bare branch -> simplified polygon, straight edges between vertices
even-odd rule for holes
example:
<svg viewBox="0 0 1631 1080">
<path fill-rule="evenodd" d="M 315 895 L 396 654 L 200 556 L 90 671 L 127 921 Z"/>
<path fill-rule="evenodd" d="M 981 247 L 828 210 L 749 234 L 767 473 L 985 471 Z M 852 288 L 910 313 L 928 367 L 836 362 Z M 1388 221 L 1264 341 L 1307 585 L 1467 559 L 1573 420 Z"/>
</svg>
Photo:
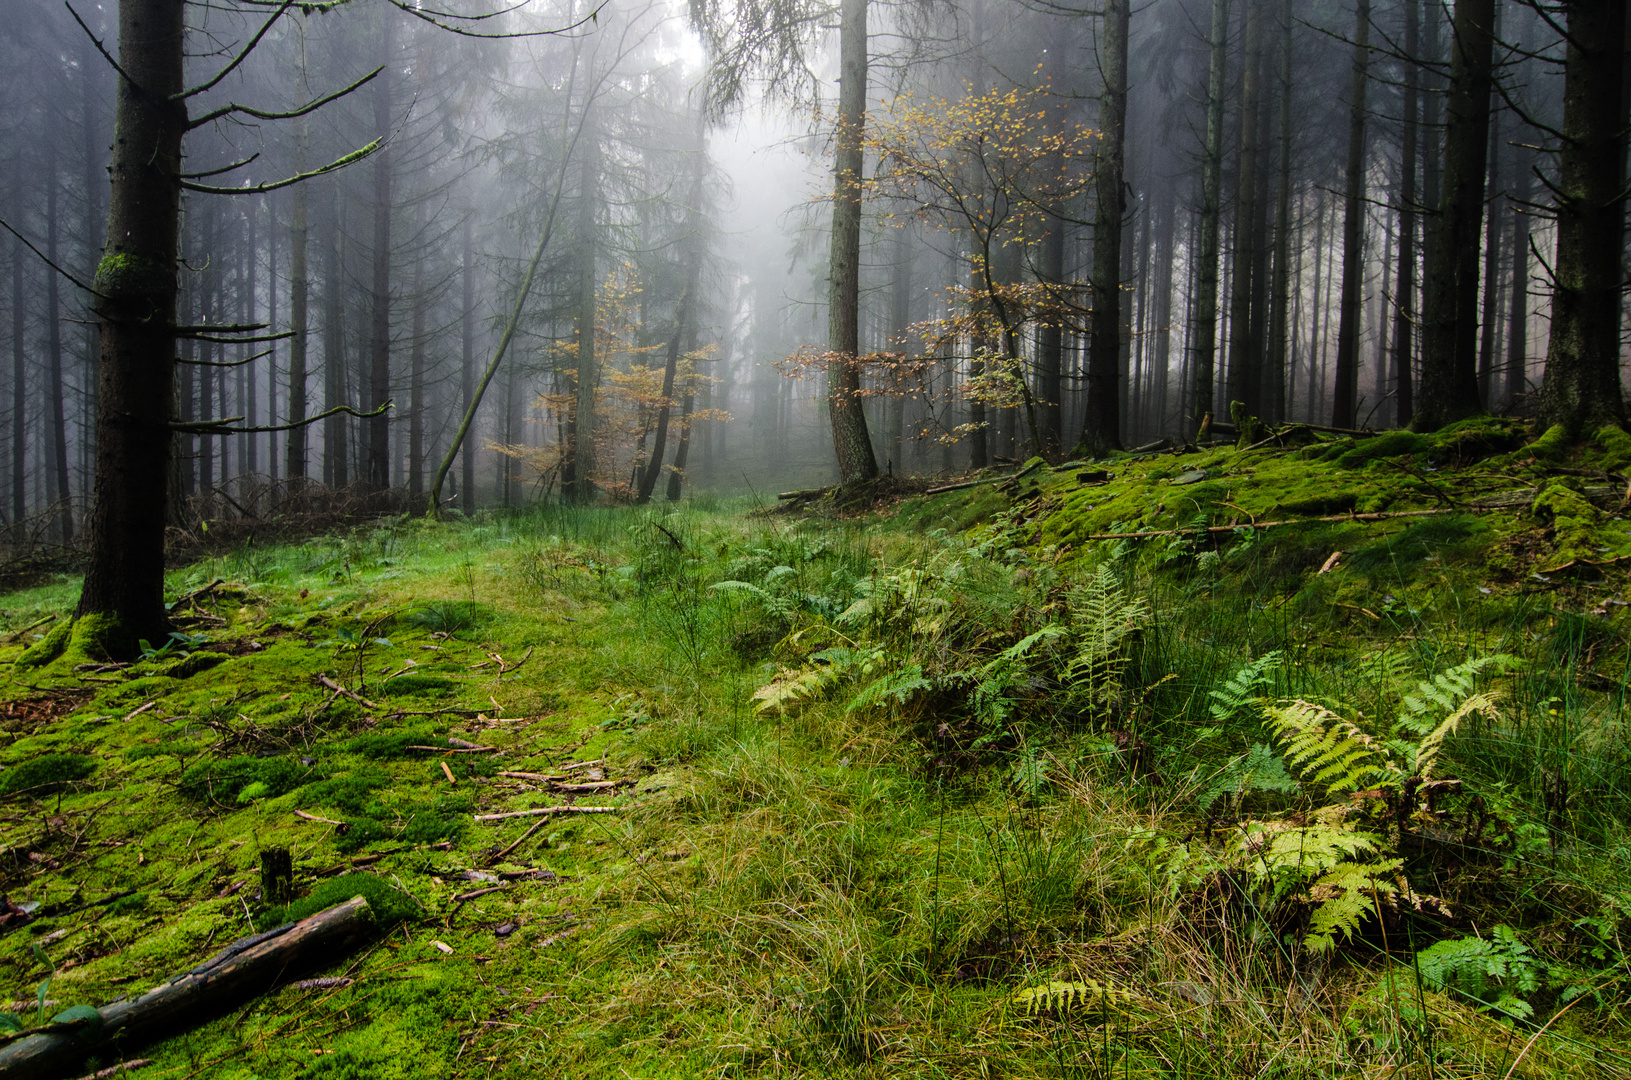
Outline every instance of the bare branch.
<svg viewBox="0 0 1631 1080">
<path fill-rule="evenodd" d="M 171 97 L 171 101 L 183 101 L 211 89 L 218 84 L 250 55 L 275 24 L 294 4 L 296 0 L 284 0 L 238 54 L 224 67 L 208 80 L 190 89 L 184 90 Z"/>
<path fill-rule="evenodd" d="M 65 6 L 74 20 L 84 31 L 102 56 L 126 82 L 139 91 L 142 91 L 141 85 L 128 75 L 107 49 L 102 40 L 95 35 L 72 7 L 65 1 Z"/>
<path fill-rule="evenodd" d="M 374 410 L 365 412 L 347 405 L 341 405 L 291 424 L 242 427 L 228 426 L 243 420 L 242 416 L 226 417 L 214 420 L 195 422 L 172 422 L 169 426 L 171 430 L 182 433 L 210 435 L 278 432 L 299 429 L 335 415 L 343 414 L 362 419 L 377 417 L 394 407 L 394 400 L 388 400 Z"/>
<path fill-rule="evenodd" d="M 232 171 L 250 164 L 260 156 L 259 151 L 249 158 L 241 160 L 219 168 L 200 172 L 178 174 L 185 179 L 194 179 L 217 175 Z"/>
<path fill-rule="evenodd" d="M 270 355 L 273 350 L 269 349 L 242 359 L 233 361 L 212 361 L 184 358 L 177 358 L 176 362 L 193 366 L 198 366 L 220 368 L 229 368 L 243 366 L 263 357 Z"/>
<path fill-rule="evenodd" d="M 49 258 L 16 229 L 3 219 L 0 219 L 0 226 L 17 238 L 45 263 L 82 290 L 100 298 L 106 298 L 91 286 L 83 282 Z"/>
<path fill-rule="evenodd" d="M 505 13 L 501 11 L 479 16 L 458 16 L 440 12 L 432 12 L 415 6 L 405 0 L 388 0 L 391 4 L 400 10 L 448 32 L 467 37 L 489 39 L 516 39 L 567 34 L 590 23 L 598 24 L 598 14 L 604 4 L 598 5 L 582 18 L 564 27 L 549 30 L 499 33 L 484 33 L 465 29 L 442 20 L 436 16 L 473 21 L 489 18 Z"/>
<path fill-rule="evenodd" d="M 364 86 L 383 71 L 382 65 L 355 82 L 335 92 L 316 99 L 294 110 L 283 112 L 265 111 L 233 103 L 214 110 L 188 122 L 188 131 L 231 114 L 240 113 L 262 120 L 276 120 L 297 118 L 305 115 Z"/>
<path fill-rule="evenodd" d="M 383 145 L 383 138 L 374 140 L 365 146 L 319 168 L 277 181 L 235 188 L 228 188 L 197 184 L 184 180 L 179 181 L 184 189 L 208 194 L 229 195 L 255 194 L 272 191 L 341 169 L 369 157 Z"/>
</svg>

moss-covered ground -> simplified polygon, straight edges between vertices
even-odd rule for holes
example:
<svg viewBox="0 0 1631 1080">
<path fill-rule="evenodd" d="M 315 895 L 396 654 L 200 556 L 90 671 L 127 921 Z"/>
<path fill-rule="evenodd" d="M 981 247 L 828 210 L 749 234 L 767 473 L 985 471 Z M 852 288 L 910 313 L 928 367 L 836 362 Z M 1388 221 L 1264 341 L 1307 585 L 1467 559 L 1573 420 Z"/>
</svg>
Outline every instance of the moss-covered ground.
<svg viewBox="0 0 1631 1080">
<path fill-rule="evenodd" d="M 0 995 L 26 1023 L 72 1005 L 133 995 L 257 928 L 363 891 L 381 917 L 373 944 L 293 984 L 146 1049 L 146 1075 L 231 1077 L 618 1076 L 1628 1076 L 1626 912 L 1631 902 L 1631 752 L 1625 748 L 1631 529 L 1624 517 L 1631 440 L 1616 430 L 1576 449 L 1508 422 L 1480 421 L 1439 433 L 1163 454 L 1050 469 L 840 518 L 751 514 L 745 501 L 646 509 L 554 507 L 439 526 L 407 520 L 296 546 L 245 550 L 171 573 L 177 634 L 126 666 L 72 648 L 69 579 L 0 598 L 0 659 L 13 675 L 0 723 Z M 1289 736 L 1264 711 L 1302 699 L 1355 782 L 1300 768 Z M 261 902 L 260 852 L 293 852 L 296 904 Z M 479 820 L 484 815 L 555 806 L 612 811 Z"/>
</svg>

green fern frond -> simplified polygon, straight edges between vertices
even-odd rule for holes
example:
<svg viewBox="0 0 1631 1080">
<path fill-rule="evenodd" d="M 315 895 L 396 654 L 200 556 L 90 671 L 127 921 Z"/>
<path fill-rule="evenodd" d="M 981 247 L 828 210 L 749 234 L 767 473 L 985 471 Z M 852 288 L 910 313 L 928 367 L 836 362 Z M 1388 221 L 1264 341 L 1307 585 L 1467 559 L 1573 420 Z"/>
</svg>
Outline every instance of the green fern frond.
<svg viewBox="0 0 1631 1080">
<path fill-rule="evenodd" d="M 1046 983 L 1021 989 L 1012 996 L 1011 1003 L 1027 1016 L 1053 1015 L 1060 1016 L 1094 1007 L 1119 1009 L 1138 1000 L 1139 995 L 1112 985 L 1095 981 L 1051 981 Z"/>
<path fill-rule="evenodd" d="M 1373 782 L 1395 781 L 1403 778 L 1384 745 L 1326 708 L 1306 701 L 1296 700 L 1286 704 L 1264 706 L 1265 721 L 1282 745 L 1288 764 L 1310 782 L 1326 786 L 1332 794 L 1359 790 Z"/>
<path fill-rule="evenodd" d="M 1320 903 L 1310 918 L 1309 931 L 1304 940 L 1305 946 L 1315 953 L 1330 951 L 1336 947 L 1338 934 L 1344 941 L 1349 940 L 1381 897 L 1396 894 L 1399 890 L 1392 877 L 1402 868 L 1402 860 L 1395 859 L 1374 863 L 1343 862 L 1334 866 L 1310 887 L 1310 898 Z"/>
<path fill-rule="evenodd" d="M 1494 654 L 1470 660 L 1421 681 L 1403 699 L 1395 728 L 1420 738 L 1430 735 L 1446 715 L 1458 711 L 1465 700 L 1472 696 L 1476 680 L 1481 675 L 1515 670 L 1519 665 L 1518 659 L 1508 654 Z"/>
<path fill-rule="evenodd" d="M 1495 697 L 1492 693 L 1476 693 L 1468 696 L 1435 728 L 1421 740 L 1416 749 L 1412 765 L 1414 773 L 1424 779 L 1430 776 L 1432 767 L 1445 739 L 1454 733 L 1464 719 L 1475 713 L 1482 713 L 1494 720 L 1501 716 Z"/>
<path fill-rule="evenodd" d="M 792 670 L 784 669 L 768 684 L 754 692 L 751 699 L 760 703 L 755 707 L 759 713 L 775 711 L 785 714 L 809 701 L 823 697 L 838 681 L 840 674 L 832 665 L 817 667 L 808 667 Z"/>
<path fill-rule="evenodd" d="M 1256 700 L 1258 690 L 1272 683 L 1272 673 L 1283 663 L 1283 656 L 1279 649 L 1266 653 L 1245 665 L 1220 687 L 1209 692 L 1209 709 L 1214 720 L 1221 724 L 1230 720 L 1242 709 Z"/>
</svg>

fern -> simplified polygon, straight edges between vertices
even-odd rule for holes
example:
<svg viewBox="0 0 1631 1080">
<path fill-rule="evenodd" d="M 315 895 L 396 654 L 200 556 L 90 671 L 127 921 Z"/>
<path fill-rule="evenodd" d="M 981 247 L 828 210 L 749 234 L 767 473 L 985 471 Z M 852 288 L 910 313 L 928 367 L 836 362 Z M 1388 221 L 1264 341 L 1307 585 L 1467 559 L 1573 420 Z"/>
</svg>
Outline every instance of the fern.
<svg viewBox="0 0 1631 1080">
<path fill-rule="evenodd" d="M 1053 1015 L 1060 1016 L 1094 1007 L 1120 1009 L 1139 1000 L 1139 995 L 1110 984 L 1093 981 L 1052 981 L 1018 990 L 1010 1000 L 1020 1011 L 1029 1016 Z"/>
<path fill-rule="evenodd" d="M 871 682 L 860 691 L 851 702 L 847 711 L 853 713 L 884 707 L 892 703 L 897 707 L 906 706 L 921 693 L 934 689 L 934 683 L 926 678 L 920 664 L 913 663 L 901 669 L 890 672 Z"/>
<path fill-rule="evenodd" d="M 1493 709 L 1493 703 L 1488 701 L 1488 695 L 1473 695 L 1476 677 L 1487 672 L 1501 672 L 1515 670 L 1519 665 L 1518 659 L 1508 654 L 1494 654 L 1468 661 L 1421 681 L 1403 697 L 1400 714 L 1395 724 L 1395 730 L 1420 738 L 1428 735 L 1440 726 L 1446 716 L 1452 714 L 1466 715 L 1468 702 L 1478 698 L 1487 699 L 1480 708 Z"/>
<path fill-rule="evenodd" d="M 1416 963 L 1423 981 L 1434 990 L 1453 989 L 1485 1005 L 1520 1019 L 1529 1017 L 1534 1011 L 1522 995 L 1530 995 L 1544 986 L 1547 968 L 1509 926 L 1497 925 L 1492 930 L 1490 939 L 1471 937 L 1440 942 L 1417 954 Z"/>
<path fill-rule="evenodd" d="M 1227 796 L 1232 800 L 1238 800 L 1253 791 L 1289 794 L 1296 790 L 1296 782 L 1286 769 L 1284 761 L 1266 744 L 1256 742 L 1247 753 L 1235 757 L 1214 775 L 1196 800 L 1202 810 L 1207 810 L 1220 798 Z"/>
<path fill-rule="evenodd" d="M 1075 650 L 1066 667 L 1066 673 L 1075 690 L 1092 708 L 1102 709 L 1120 693 L 1121 676 L 1127 662 L 1126 644 L 1148 618 L 1150 607 L 1142 600 L 1125 597 L 1110 566 L 1101 565 L 1092 579 L 1072 590 L 1069 596 L 1071 615 L 1070 628 Z"/>
<path fill-rule="evenodd" d="M 1255 660 L 1248 663 L 1220 687 L 1209 692 L 1209 710 L 1215 722 L 1223 724 L 1234 718 L 1244 707 L 1256 700 L 1259 689 L 1272 683 L 1272 673 L 1283 663 L 1283 655 L 1278 649 L 1264 654 Z"/>
<path fill-rule="evenodd" d="M 1373 782 L 1398 783 L 1404 778 L 1384 745 L 1324 707 L 1300 700 L 1264 708 L 1266 721 L 1283 745 L 1288 763 L 1312 783 L 1323 785 L 1333 794 L 1360 790 Z"/>
<path fill-rule="evenodd" d="M 1315 953 L 1331 951 L 1336 947 L 1338 933 L 1347 941 L 1382 897 L 1397 894 L 1399 889 L 1393 878 L 1402 868 L 1402 859 L 1392 859 L 1373 863 L 1339 862 L 1313 883 L 1309 890 L 1310 898 L 1319 903 L 1310 919 L 1309 930 L 1304 939 L 1305 946 Z"/>
</svg>

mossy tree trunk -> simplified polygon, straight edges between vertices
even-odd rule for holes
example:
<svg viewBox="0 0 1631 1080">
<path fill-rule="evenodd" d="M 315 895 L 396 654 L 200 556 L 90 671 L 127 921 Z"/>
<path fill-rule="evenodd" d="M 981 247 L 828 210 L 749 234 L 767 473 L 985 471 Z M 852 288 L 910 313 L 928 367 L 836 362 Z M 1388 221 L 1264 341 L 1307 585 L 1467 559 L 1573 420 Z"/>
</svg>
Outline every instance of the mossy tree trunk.
<svg viewBox="0 0 1631 1080">
<path fill-rule="evenodd" d="M 1206 132 L 1202 168 L 1202 193 L 1198 264 L 1193 312 L 1194 419 L 1197 424 L 1213 409 L 1216 352 L 1219 245 L 1223 132 L 1223 100 L 1225 85 L 1229 0 L 1213 0 Z"/>
<path fill-rule="evenodd" d="M 1565 4 L 1567 31 L 1563 134 L 1556 191 L 1557 243 L 1550 337 L 1539 413 L 1542 424 L 1563 426 L 1571 438 L 1606 423 L 1622 423 L 1625 417 L 1620 380 L 1621 296 L 1625 206 L 1624 175 L 1626 107 L 1625 85 L 1627 12 L 1623 0 L 1574 0 Z"/>
<path fill-rule="evenodd" d="M 174 384 L 177 232 L 182 169 L 181 145 L 188 121 L 183 90 L 185 21 L 183 0 L 120 0 L 119 62 L 124 74 L 117 85 L 107 244 L 96 278 L 95 310 L 101 340 L 95 496 L 90 519 L 90 550 L 77 614 L 109 628 L 104 645 L 118 652 L 134 652 L 138 637 L 163 638 L 169 626 L 163 600 L 165 511 L 170 470 Z"/>
<path fill-rule="evenodd" d="M 1331 425 L 1339 427 L 1354 427 L 1357 418 L 1358 398 L 1359 339 L 1362 319 L 1363 225 L 1366 214 L 1365 193 L 1365 104 L 1368 79 L 1371 0 L 1359 0 L 1357 5 L 1351 85 L 1344 214 L 1344 242 Z"/>
<path fill-rule="evenodd" d="M 842 484 L 869 481 L 879 473 L 862 406 L 859 358 L 859 268 L 862 207 L 863 136 L 867 85 L 867 0 L 842 0 L 840 7 L 840 80 L 836 140 L 835 187 L 830 261 L 829 334 L 827 373 L 829 418 L 840 478 Z"/>
</svg>

